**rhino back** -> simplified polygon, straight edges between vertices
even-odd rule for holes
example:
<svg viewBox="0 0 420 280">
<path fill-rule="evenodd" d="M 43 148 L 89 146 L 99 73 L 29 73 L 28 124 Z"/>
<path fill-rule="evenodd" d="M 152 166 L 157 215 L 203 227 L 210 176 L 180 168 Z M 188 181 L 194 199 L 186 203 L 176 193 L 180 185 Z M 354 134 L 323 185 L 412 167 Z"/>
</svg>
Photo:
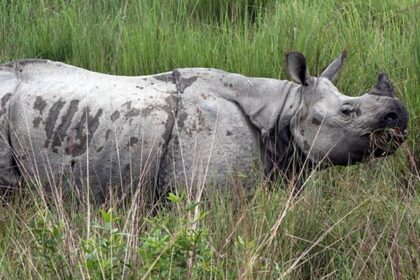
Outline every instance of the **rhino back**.
<svg viewBox="0 0 420 280">
<path fill-rule="evenodd" d="M 68 178 L 78 182 L 82 178 L 88 177 L 95 192 L 102 192 L 104 188 L 110 185 L 129 185 L 153 182 L 159 170 L 161 157 L 171 134 L 177 98 L 175 84 L 169 79 L 163 80 L 161 75 L 156 78 L 152 76 L 134 77 L 115 76 L 96 73 L 60 63 L 42 60 L 19 62 L 15 64 L 18 75 L 18 86 L 12 96 L 10 103 L 10 138 L 17 159 L 25 173 L 31 177 L 50 182 L 59 169 Z"/>
</svg>

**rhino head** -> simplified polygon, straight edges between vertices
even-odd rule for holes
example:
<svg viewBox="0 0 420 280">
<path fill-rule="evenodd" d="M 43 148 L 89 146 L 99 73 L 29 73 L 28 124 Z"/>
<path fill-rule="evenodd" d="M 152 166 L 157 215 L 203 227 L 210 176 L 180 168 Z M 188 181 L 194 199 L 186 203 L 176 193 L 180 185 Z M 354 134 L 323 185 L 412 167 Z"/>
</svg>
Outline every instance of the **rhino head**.
<svg viewBox="0 0 420 280">
<path fill-rule="evenodd" d="M 295 82 L 301 84 L 301 102 L 290 123 L 291 133 L 300 151 L 313 163 L 328 162 L 334 165 L 347 165 L 362 161 L 372 156 L 379 157 L 394 153 L 407 137 L 408 112 L 402 103 L 395 97 L 392 84 L 385 73 L 378 74 L 378 84 L 362 96 L 352 97 L 343 94 L 332 84 L 336 77 L 346 55 L 345 51 L 325 69 L 319 77 L 312 77 L 309 73 L 305 58 L 302 53 L 292 52 L 286 56 L 288 73 Z"/>
</svg>

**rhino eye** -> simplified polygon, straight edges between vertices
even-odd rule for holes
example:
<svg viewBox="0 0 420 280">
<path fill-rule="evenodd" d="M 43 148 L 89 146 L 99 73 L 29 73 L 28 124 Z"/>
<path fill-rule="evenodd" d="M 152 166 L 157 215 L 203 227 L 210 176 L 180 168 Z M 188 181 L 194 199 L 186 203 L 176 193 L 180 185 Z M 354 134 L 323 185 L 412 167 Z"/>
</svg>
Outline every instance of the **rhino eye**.
<svg viewBox="0 0 420 280">
<path fill-rule="evenodd" d="M 344 104 L 340 109 L 340 110 L 342 114 L 343 115 L 348 118 L 350 118 L 354 116 L 355 114 L 355 109 L 352 105 L 346 104 Z"/>
<path fill-rule="evenodd" d="M 352 109 L 348 108 L 342 108 L 341 111 L 344 115 L 348 116 L 352 113 Z"/>
</svg>

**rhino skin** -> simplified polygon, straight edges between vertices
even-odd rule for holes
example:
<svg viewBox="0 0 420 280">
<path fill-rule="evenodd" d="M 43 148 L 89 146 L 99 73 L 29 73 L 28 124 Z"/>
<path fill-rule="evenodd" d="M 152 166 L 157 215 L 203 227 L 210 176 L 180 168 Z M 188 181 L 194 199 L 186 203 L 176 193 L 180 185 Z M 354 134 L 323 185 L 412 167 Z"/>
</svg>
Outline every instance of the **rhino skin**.
<svg viewBox="0 0 420 280">
<path fill-rule="evenodd" d="M 132 190 L 149 186 L 162 191 L 177 185 L 200 186 L 210 183 L 227 189 L 240 181 L 241 185 L 251 188 L 259 174 L 274 178 L 277 173 L 290 180 L 300 173 L 323 163 L 347 165 L 362 161 L 372 153 L 376 156 L 391 155 L 407 136 L 408 113 L 402 104 L 394 95 L 392 85 L 385 74 L 380 74 L 377 85 L 362 97 L 349 97 L 342 94 L 332 84 L 345 57 L 344 53 L 334 60 L 318 78 L 309 75 L 304 56 L 296 51 L 286 55 L 287 70 L 293 81 L 248 77 L 215 69 L 197 68 L 176 69 L 170 72 L 140 77 L 116 76 L 96 73 L 62 63 L 45 60 L 22 60 L 0 65 L 0 185 L 6 189 L 15 187 L 21 179 L 30 184 L 42 184 L 47 190 L 52 184 L 74 186 L 89 185 L 94 197 L 106 197 L 108 188 L 119 186 Z M 372 147 L 371 134 L 379 129 L 392 130 L 392 148 Z"/>
</svg>

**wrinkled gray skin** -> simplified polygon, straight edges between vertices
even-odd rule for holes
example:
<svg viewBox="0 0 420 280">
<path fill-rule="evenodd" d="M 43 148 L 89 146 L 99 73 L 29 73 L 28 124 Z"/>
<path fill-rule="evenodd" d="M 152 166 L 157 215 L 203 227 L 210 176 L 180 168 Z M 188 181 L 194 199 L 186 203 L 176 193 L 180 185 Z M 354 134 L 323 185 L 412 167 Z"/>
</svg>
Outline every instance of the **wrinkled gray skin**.
<svg viewBox="0 0 420 280">
<path fill-rule="evenodd" d="M 61 63 L 44 60 L 22 60 L 0 66 L 0 185 L 4 188 L 13 188 L 23 178 L 30 183 L 41 183 L 49 188 L 50 184 L 76 186 L 89 184 L 95 197 L 104 197 L 109 187 L 121 186 L 131 190 L 151 185 L 162 191 L 177 184 L 192 186 L 214 183 L 221 187 L 239 183 L 248 187 L 255 183 L 251 174 L 282 175 L 289 179 L 301 171 L 304 161 L 308 169 L 324 160 L 333 164 L 345 165 L 361 161 L 371 152 L 378 156 L 392 153 L 398 145 L 391 152 L 371 148 L 369 135 L 373 131 L 387 127 L 397 128 L 405 138 L 408 114 L 401 102 L 394 97 L 391 83 L 385 75 L 381 74 L 377 85 L 368 93 L 360 97 L 349 97 L 342 94 L 332 85 L 345 55 L 341 55 L 317 78 L 309 76 L 304 56 L 299 53 L 288 53 L 287 58 L 287 69 L 294 82 L 263 78 L 252 78 L 213 69 L 195 68 L 179 69 L 162 74 L 138 77 L 114 76 L 96 73 Z"/>
</svg>

